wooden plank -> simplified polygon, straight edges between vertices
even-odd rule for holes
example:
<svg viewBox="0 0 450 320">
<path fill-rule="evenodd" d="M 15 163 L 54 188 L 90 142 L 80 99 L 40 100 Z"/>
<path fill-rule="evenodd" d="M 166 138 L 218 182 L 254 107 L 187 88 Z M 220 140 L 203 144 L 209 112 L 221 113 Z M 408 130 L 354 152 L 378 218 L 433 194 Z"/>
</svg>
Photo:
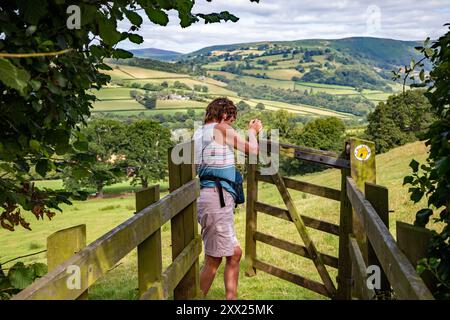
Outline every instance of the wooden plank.
<svg viewBox="0 0 450 320">
<path fill-rule="evenodd" d="M 307 193 L 326 198 L 333 200 L 340 201 L 340 190 L 335 189 L 323 186 L 316 185 L 311 183 L 300 181 L 285 177 L 283 177 L 284 182 L 287 188 Z M 258 170 L 258 180 L 262 181 L 267 183 L 274 184 L 272 176 L 263 175 L 262 176 Z"/>
<path fill-rule="evenodd" d="M 139 244 L 158 229 L 169 219 L 174 216 L 189 204 L 196 200 L 199 195 L 199 180 L 195 179 L 139 212 L 89 245 L 71 258 L 53 270 L 13 297 L 18 300 L 29 299 L 43 300 L 48 299 L 75 299 L 78 295 L 76 291 L 67 289 L 66 281 L 70 275 L 66 271 L 69 266 L 79 266 L 82 277 L 87 276 L 88 282 L 82 284 L 81 291 L 85 290 Z"/>
<path fill-rule="evenodd" d="M 376 183 L 376 174 L 375 151 L 375 145 L 373 142 L 357 138 L 350 138 L 349 141 L 350 148 L 349 153 L 350 158 L 351 176 L 354 180 L 361 191 L 364 192 L 365 182 Z M 353 232 L 360 246 L 366 265 L 368 262 L 368 250 L 369 252 L 367 237 L 362 224 L 359 220 L 357 215 L 353 211 Z"/>
<path fill-rule="evenodd" d="M 276 185 L 280 193 L 292 219 L 314 263 L 325 286 L 329 292 L 330 296 L 334 296 L 336 292 L 335 286 L 330 277 L 322 259 L 317 250 L 314 244 L 310 238 L 305 225 L 297 210 L 294 205 L 291 197 L 286 187 L 282 178 L 278 172 L 277 174 L 273 176 Z"/>
<path fill-rule="evenodd" d="M 380 218 L 383 222 L 387 229 L 389 229 L 389 200 L 388 189 L 382 186 L 371 183 L 365 182 L 365 197 L 371 204 Z M 380 267 L 381 271 L 380 288 L 378 293 L 383 295 L 385 298 L 390 296 L 391 287 L 388 280 L 386 275 L 382 267 L 370 242 L 368 242 L 368 259 L 367 266 L 376 265 Z"/>
<path fill-rule="evenodd" d="M 257 201 L 258 193 L 258 181 L 256 171 L 256 164 L 246 164 L 247 172 L 247 189 L 246 218 L 245 251 L 245 262 L 246 266 L 245 275 L 249 277 L 256 275 L 256 270 L 253 265 L 253 262 L 256 257 L 256 242 L 254 238 L 254 234 L 257 229 L 257 217 L 255 205 Z"/>
<path fill-rule="evenodd" d="M 161 280 L 153 284 L 141 297 L 142 300 L 157 299 L 168 299 L 168 298 L 192 267 L 198 259 L 198 257 L 202 250 L 202 242 L 200 237 L 195 237 L 183 250 L 166 270 L 163 274 Z"/>
<path fill-rule="evenodd" d="M 152 284 L 161 280 L 162 274 L 162 259 L 161 236 L 161 229 L 158 229 L 140 244 L 137 247 L 138 271 L 138 287 L 140 296 L 145 293 Z M 139 212 L 149 205 L 156 202 L 160 199 L 160 194 L 159 185 L 156 185 L 136 193 L 136 211 Z"/>
<path fill-rule="evenodd" d="M 263 153 L 268 154 L 268 152 L 272 152 L 271 147 L 271 143 L 272 143 L 274 149 L 278 151 L 280 155 L 316 163 L 318 163 L 330 166 L 337 168 L 349 168 L 350 164 L 348 160 L 339 158 L 337 154 L 333 152 L 326 151 L 283 143 L 272 142 L 262 139 L 260 141 L 260 152 Z"/>
<path fill-rule="evenodd" d="M 425 228 L 416 226 L 399 221 L 396 221 L 396 235 L 397 243 L 400 249 L 406 256 L 413 266 L 416 267 L 419 260 L 427 256 L 428 246 L 432 236 L 432 232 Z M 437 283 L 435 277 L 426 269 L 420 276 L 424 281 L 428 288 L 433 292 L 436 290 Z"/>
<path fill-rule="evenodd" d="M 347 194 L 354 209 L 363 223 L 364 228 L 384 271 L 385 271 L 389 281 L 399 299 L 424 300 L 429 300 L 434 299 L 432 295 L 422 280 L 417 274 L 414 268 L 402 251 L 400 249 L 387 228 L 370 203 L 366 200 L 353 179 L 349 177 L 347 179 Z"/>
<path fill-rule="evenodd" d="M 352 280 L 351 275 L 352 265 L 348 248 L 349 248 L 349 236 L 352 231 L 352 209 L 351 204 L 347 196 L 346 179 L 350 174 L 350 170 L 346 169 L 341 169 L 341 186 L 340 221 L 339 240 L 338 277 L 337 275 L 338 290 L 336 298 L 342 300 L 351 300 L 351 290 Z"/>
<path fill-rule="evenodd" d="M 280 239 L 274 237 L 270 235 L 259 232 L 254 232 L 254 239 L 267 244 L 289 252 L 310 259 L 312 259 L 307 250 L 306 247 L 296 244 Z M 338 268 L 338 258 L 319 252 L 325 264 L 334 268 Z"/>
<path fill-rule="evenodd" d="M 322 155 L 310 154 L 299 150 L 295 150 L 294 157 L 297 159 L 325 165 L 340 169 L 343 168 L 348 168 L 350 164 L 349 164 L 348 160 L 332 157 Z"/>
<path fill-rule="evenodd" d="M 330 295 L 327 289 L 324 285 L 320 283 L 315 281 L 287 271 L 281 269 L 277 267 L 263 262 L 255 258 L 254 265 L 255 267 L 260 270 L 277 277 L 295 284 L 322 295 L 330 298 Z"/>
<path fill-rule="evenodd" d="M 47 262 L 48 272 L 54 270 L 57 266 L 70 258 L 86 247 L 86 225 L 84 224 L 60 230 L 50 235 L 47 239 Z M 83 300 L 88 299 L 88 290 L 82 291 L 80 289 L 79 293 L 78 300 Z M 80 277 L 80 282 L 87 282 L 87 277 Z"/>
<path fill-rule="evenodd" d="M 198 234 L 197 217 L 197 210 L 196 201 L 194 201 L 180 212 L 178 216 L 171 220 L 172 256 L 173 262 L 177 257 L 184 249 Z M 195 175 L 194 152 L 193 141 L 190 141 L 191 144 L 182 149 L 183 153 L 182 158 L 188 160 L 187 163 L 183 163 L 178 165 L 174 164 L 171 158 L 172 148 L 168 149 L 169 177 L 169 189 L 174 190 L 194 179 Z M 199 294 L 199 263 L 197 261 L 178 284 L 174 291 L 174 299 L 178 300 L 187 299 L 195 299 Z M 191 152 L 187 156 L 183 152 Z"/>
<path fill-rule="evenodd" d="M 350 236 L 349 243 L 349 248 L 350 258 L 352 262 L 352 270 L 353 286 L 352 295 L 359 299 L 368 300 L 372 300 L 376 298 L 376 292 L 372 289 L 368 288 L 367 283 L 367 268 L 364 261 L 363 257 L 357 242 L 355 238 Z"/>
<path fill-rule="evenodd" d="M 335 235 L 339 235 L 339 226 L 335 224 L 329 222 L 323 221 L 306 216 L 300 215 L 303 220 L 304 224 L 308 227 L 312 228 L 328 233 Z M 281 219 L 293 222 L 288 210 L 276 207 L 260 202 L 255 202 L 255 210 Z"/>
</svg>

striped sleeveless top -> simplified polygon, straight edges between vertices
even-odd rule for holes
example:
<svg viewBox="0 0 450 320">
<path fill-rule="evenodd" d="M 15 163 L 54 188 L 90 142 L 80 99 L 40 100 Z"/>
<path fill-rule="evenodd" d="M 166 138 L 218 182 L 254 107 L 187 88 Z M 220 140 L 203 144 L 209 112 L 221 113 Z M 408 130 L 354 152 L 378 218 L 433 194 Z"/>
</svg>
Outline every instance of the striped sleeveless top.
<svg viewBox="0 0 450 320">
<path fill-rule="evenodd" d="M 233 149 L 227 145 L 221 145 L 214 140 L 213 133 L 214 126 L 219 123 L 210 123 L 204 125 L 196 130 L 193 137 L 195 153 L 195 163 L 198 164 L 197 171 L 198 177 L 209 175 L 230 180 L 231 181 L 235 181 L 235 157 Z M 222 187 L 226 190 L 236 199 L 236 194 L 233 188 L 225 181 L 220 181 Z M 204 180 L 199 182 L 201 187 L 215 187 L 215 181 Z"/>
</svg>

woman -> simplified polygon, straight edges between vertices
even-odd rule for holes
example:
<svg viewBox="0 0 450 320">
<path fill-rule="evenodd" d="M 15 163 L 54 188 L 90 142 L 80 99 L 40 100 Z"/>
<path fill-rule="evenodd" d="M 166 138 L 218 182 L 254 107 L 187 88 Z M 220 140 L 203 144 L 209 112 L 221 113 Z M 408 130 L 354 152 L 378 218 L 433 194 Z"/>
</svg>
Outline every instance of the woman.
<svg viewBox="0 0 450 320">
<path fill-rule="evenodd" d="M 237 299 L 237 288 L 239 272 L 239 267 L 242 251 L 237 240 L 234 227 L 234 220 L 233 210 L 235 206 L 236 193 L 230 184 L 225 181 L 220 180 L 224 204 L 220 200 L 220 189 L 216 187 L 216 181 L 202 179 L 202 177 L 211 176 L 235 181 L 235 164 L 234 149 L 250 154 L 258 154 L 257 135 L 262 128 L 261 121 L 257 119 L 251 120 L 249 124 L 249 142 L 239 136 L 231 126 L 236 119 L 237 113 L 236 107 L 232 101 L 226 98 L 216 98 L 207 107 L 203 126 L 195 131 L 194 136 L 196 148 L 196 160 L 199 165 L 197 171 L 201 181 L 200 195 L 197 201 L 198 215 L 205 252 L 205 261 L 200 276 L 200 287 L 205 297 L 209 290 L 223 257 L 227 257 L 224 273 L 226 300 Z"/>
</svg>

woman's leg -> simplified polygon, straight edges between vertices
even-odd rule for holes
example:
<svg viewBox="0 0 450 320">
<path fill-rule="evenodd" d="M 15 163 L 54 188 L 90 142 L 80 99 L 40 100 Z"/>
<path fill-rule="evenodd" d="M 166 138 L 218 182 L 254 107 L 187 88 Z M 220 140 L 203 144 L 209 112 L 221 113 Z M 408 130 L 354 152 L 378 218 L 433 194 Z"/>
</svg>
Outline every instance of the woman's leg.
<svg viewBox="0 0 450 320">
<path fill-rule="evenodd" d="M 218 268 L 221 263 L 222 259 L 222 257 L 213 257 L 205 254 L 205 258 L 204 265 L 201 271 L 200 276 L 200 286 L 202 293 L 203 291 L 204 296 L 206 296 L 214 279 L 217 272 Z"/>
<path fill-rule="evenodd" d="M 240 246 L 236 246 L 234 250 L 233 256 L 226 257 L 226 264 L 224 274 L 225 290 L 227 300 L 233 300 L 237 299 L 237 289 L 239 273 L 240 266 L 239 266 L 242 254 L 242 250 Z"/>
</svg>

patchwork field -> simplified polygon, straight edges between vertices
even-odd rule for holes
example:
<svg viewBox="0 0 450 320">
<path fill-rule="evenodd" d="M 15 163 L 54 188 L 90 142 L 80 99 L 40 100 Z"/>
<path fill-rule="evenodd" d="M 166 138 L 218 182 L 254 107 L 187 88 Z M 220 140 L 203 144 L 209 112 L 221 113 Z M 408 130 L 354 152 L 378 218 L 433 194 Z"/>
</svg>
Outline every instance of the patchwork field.
<svg viewBox="0 0 450 320">
<path fill-rule="evenodd" d="M 152 70 L 130 66 L 115 65 L 113 71 L 109 72 L 117 80 L 119 80 L 128 87 L 107 87 L 93 92 L 99 100 L 94 105 L 94 111 L 109 112 L 125 112 L 129 111 L 133 114 L 141 110 L 149 113 L 142 105 L 130 98 L 129 90 L 136 90 L 142 93 L 145 90 L 129 88 L 134 82 L 142 86 L 148 83 L 159 85 L 163 82 L 167 82 L 171 88 L 177 80 L 193 89 L 195 85 L 206 86 L 208 90 L 207 95 L 216 97 L 226 96 L 238 102 L 242 99 L 234 92 L 227 89 L 227 84 L 208 77 L 191 77 L 187 75 Z M 236 79 L 255 86 L 267 86 L 287 90 L 299 90 L 314 94 L 322 92 L 334 95 L 361 96 L 375 103 L 386 100 L 390 94 L 375 90 L 365 90 L 358 92 L 355 88 L 347 86 L 331 85 L 306 82 L 296 82 L 289 80 L 294 76 L 302 76 L 297 70 L 275 66 L 278 69 L 266 70 L 251 69 L 244 72 L 251 74 L 265 73 L 270 79 L 257 78 L 250 75 L 244 76 L 216 70 L 208 70 L 208 76 L 220 75 L 230 79 Z M 343 119 L 354 118 L 351 114 L 342 113 L 318 107 L 292 104 L 272 101 L 264 101 L 268 110 L 284 109 L 290 112 L 310 117 L 335 116 Z M 189 108 L 205 108 L 207 103 L 201 103 L 193 101 L 157 101 L 157 108 L 162 110 L 171 109 L 183 112 Z M 280 64 L 291 63 L 295 60 L 282 58 L 282 54 L 276 56 L 260 57 L 278 59 Z M 252 99 L 249 103 L 252 107 L 256 105 L 258 99 Z M 206 93 L 196 92 L 201 95 Z M 190 91 L 180 90 L 186 92 Z"/>
</svg>

